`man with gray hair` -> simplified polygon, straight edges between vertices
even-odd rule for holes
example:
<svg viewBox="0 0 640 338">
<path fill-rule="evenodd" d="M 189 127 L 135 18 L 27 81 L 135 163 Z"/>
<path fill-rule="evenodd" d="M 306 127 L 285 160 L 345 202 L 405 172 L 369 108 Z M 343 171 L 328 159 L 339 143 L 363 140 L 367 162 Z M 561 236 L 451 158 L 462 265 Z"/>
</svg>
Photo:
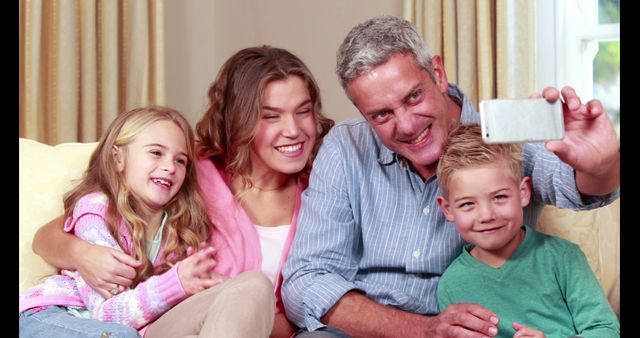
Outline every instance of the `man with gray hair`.
<svg viewBox="0 0 640 338">
<path fill-rule="evenodd" d="M 458 123 L 479 123 L 479 113 L 457 85 L 449 84 L 441 57 L 429 53 L 420 36 L 408 21 L 391 16 L 380 16 L 353 27 L 337 52 L 337 73 L 346 94 L 364 117 L 338 124 L 327 135 L 315 160 L 308 189 L 303 193 L 297 232 L 284 271 L 283 298 L 287 316 L 297 325 L 306 329 L 305 337 L 475 337 L 496 336 L 499 318 L 492 311 L 477 304 L 454 304 L 439 313 L 436 291 L 440 276 L 462 249 L 464 243 L 453 223 L 447 221 L 438 208 L 436 198 L 440 193 L 435 172 L 450 130 Z M 571 87 L 559 89 L 547 87 L 538 96 L 550 101 L 563 100 L 566 135 L 564 140 L 524 145 L 524 174 L 533 177 L 532 203 L 525 209 L 524 224 L 535 225 L 539 212 L 546 203 L 579 211 L 607 205 L 619 195 L 619 146 L 613 126 L 599 101 L 593 100 L 583 104 Z"/>
</svg>

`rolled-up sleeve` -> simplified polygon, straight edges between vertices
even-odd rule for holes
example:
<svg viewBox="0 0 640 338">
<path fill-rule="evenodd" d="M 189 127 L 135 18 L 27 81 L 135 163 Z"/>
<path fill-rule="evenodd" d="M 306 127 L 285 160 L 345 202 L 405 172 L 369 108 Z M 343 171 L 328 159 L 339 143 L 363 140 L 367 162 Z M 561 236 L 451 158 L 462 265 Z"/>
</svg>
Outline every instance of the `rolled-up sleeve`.
<svg viewBox="0 0 640 338">
<path fill-rule="evenodd" d="M 575 170 L 567 164 L 563 162 L 553 153 L 545 150 L 543 143 L 530 143 L 524 145 L 524 165 L 525 175 L 531 176 L 533 182 L 534 192 L 534 198 L 543 203 L 554 205 L 560 208 L 566 208 L 576 210 L 587 210 L 602 207 L 612 202 L 620 196 L 620 189 L 617 189 L 611 193 L 603 196 L 586 196 L 581 194 L 576 185 L 575 174 Z"/>
<path fill-rule="evenodd" d="M 312 331 L 324 326 L 319 319 L 348 291 L 357 288 L 354 281 L 357 270 L 356 256 L 359 251 L 359 230 L 354 219 L 354 213 L 347 192 L 351 183 L 346 181 L 349 177 L 344 171 L 344 154 L 340 153 L 336 138 L 329 134 L 325 139 L 315 161 L 308 189 L 302 194 L 302 205 L 299 216 L 297 233 L 283 271 L 284 281 L 282 289 L 283 299 L 287 315 L 295 324 Z"/>
<path fill-rule="evenodd" d="M 536 225 L 539 212 L 544 205 L 553 205 L 559 208 L 565 208 L 575 210 L 589 210 L 610 204 L 619 197 L 619 188 L 609 194 L 602 196 L 586 196 L 581 194 L 577 187 L 575 179 L 575 172 L 573 168 L 559 159 L 555 154 L 546 150 L 543 143 L 530 143 L 523 146 L 523 174 L 531 177 L 533 186 L 532 203 L 525 210 L 525 224 Z"/>
</svg>

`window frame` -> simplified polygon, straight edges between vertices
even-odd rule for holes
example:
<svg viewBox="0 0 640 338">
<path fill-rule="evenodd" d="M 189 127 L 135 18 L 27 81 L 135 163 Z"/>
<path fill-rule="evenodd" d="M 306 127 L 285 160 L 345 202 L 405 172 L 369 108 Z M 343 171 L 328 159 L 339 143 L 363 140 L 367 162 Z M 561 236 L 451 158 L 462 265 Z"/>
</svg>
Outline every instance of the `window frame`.
<svg viewBox="0 0 640 338">
<path fill-rule="evenodd" d="M 583 100 L 589 100 L 593 98 L 593 61 L 599 49 L 599 41 L 620 40 L 620 23 L 610 24 L 598 24 L 598 0 L 536 0 L 535 11 L 536 35 L 536 89 L 541 90 L 547 86 L 554 86 L 560 88 L 566 85 L 572 86 Z"/>
</svg>

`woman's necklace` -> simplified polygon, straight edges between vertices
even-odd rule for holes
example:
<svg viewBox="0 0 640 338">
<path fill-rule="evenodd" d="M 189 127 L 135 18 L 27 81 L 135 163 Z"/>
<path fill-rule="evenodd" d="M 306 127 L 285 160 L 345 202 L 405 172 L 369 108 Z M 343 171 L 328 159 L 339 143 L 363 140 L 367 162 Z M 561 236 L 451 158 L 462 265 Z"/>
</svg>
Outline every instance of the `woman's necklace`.
<svg viewBox="0 0 640 338">
<path fill-rule="evenodd" d="M 279 190 L 286 186 L 290 181 L 291 179 L 291 177 L 289 177 L 281 184 L 280 185 L 273 188 L 265 188 L 261 187 L 254 183 L 252 183 L 252 188 L 254 188 L 261 191 L 274 191 Z"/>
</svg>

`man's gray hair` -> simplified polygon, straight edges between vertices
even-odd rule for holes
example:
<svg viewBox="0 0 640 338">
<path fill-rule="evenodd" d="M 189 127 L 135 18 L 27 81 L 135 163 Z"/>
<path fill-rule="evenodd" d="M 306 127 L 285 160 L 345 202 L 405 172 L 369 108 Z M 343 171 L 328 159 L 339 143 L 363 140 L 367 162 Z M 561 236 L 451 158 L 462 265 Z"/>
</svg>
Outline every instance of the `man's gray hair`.
<svg viewBox="0 0 640 338">
<path fill-rule="evenodd" d="M 341 85 L 346 92 L 347 86 L 350 81 L 366 73 L 377 66 L 386 62 L 392 56 L 399 53 L 412 53 L 419 67 L 426 70 L 433 79 L 433 74 L 430 54 L 423 40 L 412 24 L 406 20 L 394 16 L 384 15 L 370 19 L 355 26 L 348 34 L 339 48 L 337 54 L 336 72 Z"/>
</svg>

